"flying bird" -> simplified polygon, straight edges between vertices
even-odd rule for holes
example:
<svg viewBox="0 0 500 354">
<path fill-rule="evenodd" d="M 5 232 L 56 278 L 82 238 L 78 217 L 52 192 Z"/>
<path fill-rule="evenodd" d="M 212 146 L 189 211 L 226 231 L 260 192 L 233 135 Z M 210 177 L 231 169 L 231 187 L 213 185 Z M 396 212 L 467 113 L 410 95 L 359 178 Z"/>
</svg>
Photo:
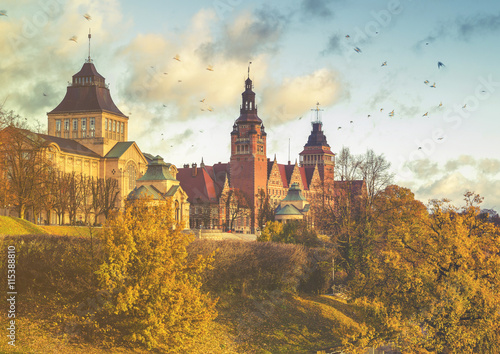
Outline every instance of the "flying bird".
<svg viewBox="0 0 500 354">
<path fill-rule="evenodd" d="M 199 130 L 200 134 L 201 133 L 205 132 L 203 130 Z"/>
<path fill-rule="evenodd" d="M 441 101 L 439 105 L 437 106 L 439 107 L 443 107 L 441 106 L 443 105 Z"/>
<path fill-rule="evenodd" d="M 428 85 L 430 83 L 428 82 L 430 81 L 426 80 L 425 79 L 424 84 Z"/>
<path fill-rule="evenodd" d="M 47 96 L 47 94 L 45 93 L 43 93 L 43 96 Z"/>
<path fill-rule="evenodd" d="M 92 20 L 92 17 L 87 13 L 82 16 L 89 21 Z"/>
<path fill-rule="evenodd" d="M 438 140 L 443 140 L 444 137 L 439 137 Z"/>
<path fill-rule="evenodd" d="M 182 80 L 178 80 L 179 83 L 183 81 Z"/>
<path fill-rule="evenodd" d="M 358 53 L 361 53 L 361 49 L 357 47 L 355 47 L 354 50 L 355 51 Z"/>
<path fill-rule="evenodd" d="M 210 71 L 214 71 L 213 66 L 209 65 L 206 69 L 206 70 Z"/>
<path fill-rule="evenodd" d="M 202 103 L 205 101 L 205 97 L 204 99 L 200 100 L 201 104 Z"/>
<path fill-rule="evenodd" d="M 297 119 L 299 120 L 303 119 L 302 118 L 302 116 Z"/>
<path fill-rule="evenodd" d="M 383 110 L 383 108 L 381 108 L 380 111 L 381 113 Z"/>
<path fill-rule="evenodd" d="M 338 129 L 339 130 L 343 128 L 339 126 Z"/>
<path fill-rule="evenodd" d="M 423 147 L 418 147 L 418 150 L 421 150 L 422 148 Z"/>
<path fill-rule="evenodd" d="M 465 109 L 466 108 L 466 104 L 464 104 L 462 108 Z"/>
<path fill-rule="evenodd" d="M 200 108 L 201 111 L 206 111 L 202 108 Z"/>
<path fill-rule="evenodd" d="M 351 123 L 353 123 L 352 119 L 350 122 Z"/>
<path fill-rule="evenodd" d="M 429 86 L 432 88 L 436 88 L 436 84 L 434 81 L 433 85 Z"/>
<path fill-rule="evenodd" d="M 442 68 L 440 67 L 445 67 L 445 66 L 442 62 L 438 61 L 437 66 L 438 64 L 438 69 Z"/>
<path fill-rule="evenodd" d="M 167 107 L 167 105 L 163 104 L 163 107 Z"/>
<path fill-rule="evenodd" d="M 390 117 L 393 117 L 394 115 L 394 110 L 392 110 L 389 114 Z"/>
<path fill-rule="evenodd" d="M 0 10 L 0 16 L 7 16 L 8 18 L 7 14 L 7 11 L 5 10 Z"/>
<path fill-rule="evenodd" d="M 173 59 L 179 61 L 181 61 L 179 55 L 178 54 L 174 56 Z"/>
<path fill-rule="evenodd" d="M 346 35 L 345 38 L 350 38 L 350 35 Z"/>
<path fill-rule="evenodd" d="M 370 115 L 369 113 L 367 116 L 368 118 L 372 116 Z"/>
<path fill-rule="evenodd" d="M 162 73 L 165 75 L 168 75 L 168 73 L 166 72 Z"/>
<path fill-rule="evenodd" d="M 207 110 L 211 112 L 213 111 L 213 108 L 212 107 L 208 107 Z"/>
<path fill-rule="evenodd" d="M 424 115 L 423 113 L 423 116 L 428 116 L 428 112 L 427 111 Z"/>
<path fill-rule="evenodd" d="M 387 61 L 385 61 L 380 65 L 383 66 L 387 66 Z"/>
<path fill-rule="evenodd" d="M 77 43 L 77 36 L 73 36 L 68 40 L 73 41 L 76 43 Z"/>
</svg>

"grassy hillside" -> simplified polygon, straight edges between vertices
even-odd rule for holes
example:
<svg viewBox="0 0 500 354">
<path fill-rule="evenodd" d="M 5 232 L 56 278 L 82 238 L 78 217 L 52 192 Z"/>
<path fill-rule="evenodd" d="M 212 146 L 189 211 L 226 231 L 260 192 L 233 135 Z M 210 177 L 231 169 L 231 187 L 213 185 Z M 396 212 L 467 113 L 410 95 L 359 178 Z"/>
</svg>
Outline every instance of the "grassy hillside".
<svg viewBox="0 0 500 354">
<path fill-rule="evenodd" d="M 33 224 L 28 221 L 18 218 L 4 216 L 0 216 L 0 235 L 16 235 L 39 234 L 46 234 L 47 232 L 41 227 Z"/>
<path fill-rule="evenodd" d="M 298 246 L 263 243 L 205 241 L 192 247 L 189 252 L 196 254 L 218 250 L 214 267 L 205 277 L 211 281 L 207 288 L 214 297 L 219 297 L 217 309 L 219 314 L 207 336 L 198 339 L 190 353 L 316 353 L 316 350 L 338 347 L 346 336 L 360 331 L 360 327 L 354 319 L 353 309 L 342 300 L 328 296 L 301 293 L 294 290 L 306 274 L 296 270 L 307 264 L 307 249 Z M 16 326 L 16 347 L 12 348 L 5 340 L 0 342 L 0 353 L 102 353 L 144 353 L 149 352 L 140 348 L 125 348 L 113 343 L 104 343 L 79 312 L 79 306 L 86 301 L 95 289 L 95 279 L 92 274 L 102 256 L 96 242 L 91 243 L 89 238 L 40 235 L 12 236 L 0 238 L 0 246 L 3 250 L 9 245 L 15 245 L 17 258 L 16 279 L 16 288 L 18 295 Z M 6 264 L 5 258 L 0 258 L 0 268 L 5 274 Z M 1 323 L 8 323 L 4 312 Z M 227 287 L 228 279 L 235 277 L 232 281 Z"/>
<path fill-rule="evenodd" d="M 89 236 L 89 227 L 73 226 L 57 226 L 53 225 L 49 226 L 36 225 L 28 221 L 18 218 L 4 216 L 0 216 L 0 236 L 11 235 L 23 235 L 46 234 L 62 236 Z M 101 228 L 93 228 L 93 232 L 99 232 Z"/>
</svg>

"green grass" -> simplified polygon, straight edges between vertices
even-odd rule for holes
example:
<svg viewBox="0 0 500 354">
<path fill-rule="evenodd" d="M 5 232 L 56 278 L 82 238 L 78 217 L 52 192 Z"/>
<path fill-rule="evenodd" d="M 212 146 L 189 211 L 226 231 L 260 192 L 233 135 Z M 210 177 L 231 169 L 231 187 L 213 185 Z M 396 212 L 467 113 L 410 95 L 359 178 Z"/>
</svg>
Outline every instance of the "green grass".
<svg viewBox="0 0 500 354">
<path fill-rule="evenodd" d="M 47 232 L 40 226 L 35 225 L 28 221 L 18 218 L 4 216 L 0 216 L 0 235 L 16 235 L 39 234 L 46 234 Z"/>
<path fill-rule="evenodd" d="M 13 235 L 11 236 L 22 235 L 47 234 L 61 236 L 74 236 L 83 237 L 89 236 L 91 230 L 87 227 L 81 226 L 58 226 L 54 225 L 48 226 L 36 225 L 26 220 L 14 217 L 0 216 L 0 236 Z M 102 229 L 100 228 L 91 228 L 94 235 Z"/>
</svg>

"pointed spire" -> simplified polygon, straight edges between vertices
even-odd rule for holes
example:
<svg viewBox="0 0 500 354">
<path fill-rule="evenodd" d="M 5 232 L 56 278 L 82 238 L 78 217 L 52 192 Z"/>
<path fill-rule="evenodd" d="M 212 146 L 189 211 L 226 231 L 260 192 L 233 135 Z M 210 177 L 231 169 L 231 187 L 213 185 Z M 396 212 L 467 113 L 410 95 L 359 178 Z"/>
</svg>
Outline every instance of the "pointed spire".
<svg viewBox="0 0 500 354">
<path fill-rule="evenodd" d="M 248 67 L 248 80 L 249 78 L 250 66 L 252 63 L 250 60 Z"/>
<path fill-rule="evenodd" d="M 203 160 L 203 156 L 200 164 L 201 169 L 202 168 L 205 167 L 204 161 Z"/>
<path fill-rule="evenodd" d="M 90 63 L 92 62 L 91 55 L 90 56 L 91 52 L 90 50 L 91 34 L 91 30 L 89 27 L 89 32 L 88 36 L 89 42 L 89 53 L 88 57 L 87 62 Z"/>
<path fill-rule="evenodd" d="M 276 152 L 274 155 L 274 162 L 276 162 Z"/>
</svg>

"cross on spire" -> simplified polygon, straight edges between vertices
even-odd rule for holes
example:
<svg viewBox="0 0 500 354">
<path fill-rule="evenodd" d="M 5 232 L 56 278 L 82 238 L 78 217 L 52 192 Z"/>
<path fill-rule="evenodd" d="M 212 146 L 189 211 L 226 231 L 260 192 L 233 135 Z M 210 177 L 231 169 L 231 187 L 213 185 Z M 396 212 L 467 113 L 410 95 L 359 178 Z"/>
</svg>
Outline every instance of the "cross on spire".
<svg viewBox="0 0 500 354">
<path fill-rule="evenodd" d="M 320 116 L 320 112 L 324 110 L 323 109 L 319 109 L 320 104 L 318 101 L 316 104 L 316 108 L 312 109 L 311 110 L 311 111 L 315 111 L 316 113 L 316 118 L 315 123 L 320 123 L 321 121 Z"/>
</svg>

